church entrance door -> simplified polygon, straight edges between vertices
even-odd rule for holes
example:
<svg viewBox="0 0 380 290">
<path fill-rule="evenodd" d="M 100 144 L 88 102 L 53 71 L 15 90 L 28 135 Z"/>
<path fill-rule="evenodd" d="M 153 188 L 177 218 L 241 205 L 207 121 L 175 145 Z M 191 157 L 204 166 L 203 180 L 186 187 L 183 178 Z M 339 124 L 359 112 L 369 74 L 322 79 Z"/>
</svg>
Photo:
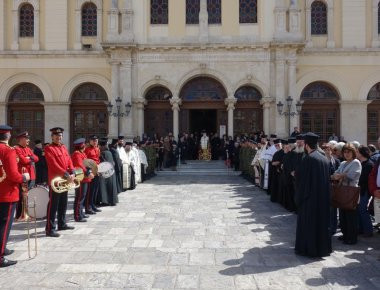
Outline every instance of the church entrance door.
<svg viewBox="0 0 380 290">
<path fill-rule="evenodd" d="M 194 110 L 190 110 L 190 132 L 200 132 L 205 129 L 208 134 L 209 134 L 217 132 L 217 110 L 213 109 L 192 109 Z"/>
</svg>

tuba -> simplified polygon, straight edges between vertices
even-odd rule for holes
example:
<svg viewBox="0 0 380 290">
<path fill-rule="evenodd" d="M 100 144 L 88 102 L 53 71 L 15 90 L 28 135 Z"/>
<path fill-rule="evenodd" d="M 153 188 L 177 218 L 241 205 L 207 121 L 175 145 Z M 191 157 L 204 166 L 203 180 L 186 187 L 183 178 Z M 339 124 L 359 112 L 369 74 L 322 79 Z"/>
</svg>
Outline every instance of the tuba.
<svg viewBox="0 0 380 290">
<path fill-rule="evenodd" d="M 84 173 L 82 169 L 77 167 L 74 171 L 75 178 L 73 183 L 68 182 L 65 178 L 59 177 L 54 178 L 51 182 L 51 186 L 54 192 L 61 193 L 74 189 L 79 188 L 81 182 L 84 178 Z"/>
</svg>

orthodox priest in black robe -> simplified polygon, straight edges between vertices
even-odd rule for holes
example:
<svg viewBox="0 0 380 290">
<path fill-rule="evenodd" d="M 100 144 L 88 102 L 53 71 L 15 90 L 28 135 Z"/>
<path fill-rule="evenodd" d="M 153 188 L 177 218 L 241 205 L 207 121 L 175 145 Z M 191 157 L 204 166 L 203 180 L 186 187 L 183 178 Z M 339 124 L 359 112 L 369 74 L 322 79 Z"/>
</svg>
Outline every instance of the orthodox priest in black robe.
<svg viewBox="0 0 380 290">
<path fill-rule="evenodd" d="M 116 182 L 116 172 L 111 177 L 105 178 L 100 176 L 99 181 L 100 197 L 102 205 L 108 205 L 115 206 L 118 201 L 118 196 Z M 107 141 L 102 139 L 99 142 L 101 154 L 100 157 L 101 162 L 110 162 L 115 168 L 115 163 L 113 159 L 112 153 L 108 150 Z"/>
<path fill-rule="evenodd" d="M 122 161 L 116 148 L 117 148 L 118 139 L 113 139 L 110 145 L 109 146 L 109 151 L 111 152 L 113 159 L 114 163 L 115 163 L 114 167 L 116 178 L 116 183 L 117 193 L 119 193 L 123 192 L 122 175 Z"/>
<path fill-rule="evenodd" d="M 296 210 L 294 198 L 295 192 L 295 179 L 293 173 L 295 170 L 294 165 L 296 161 L 297 154 L 294 150 L 295 144 L 295 138 L 288 138 L 288 151 L 285 155 L 283 161 L 283 168 L 280 187 L 281 187 L 281 203 L 284 207 L 286 209 L 292 212 Z"/>
<path fill-rule="evenodd" d="M 271 163 L 270 175 L 270 181 L 269 185 L 268 192 L 270 195 L 270 200 L 273 202 L 279 202 L 280 200 L 280 178 L 282 170 L 281 167 L 283 160 L 285 154 L 283 149 L 282 148 L 282 140 L 278 139 L 277 138 L 274 142 L 277 151 L 273 156 Z"/>
<path fill-rule="evenodd" d="M 329 229 L 330 201 L 330 169 L 328 159 L 317 150 L 318 136 L 312 133 L 308 133 L 304 135 L 305 141 L 305 149 L 308 153 L 303 159 L 299 168 L 296 172 L 297 184 L 297 189 L 295 199 L 298 214 L 297 221 L 297 225 L 295 249 L 296 254 L 311 257 L 322 257 L 329 256 L 332 251 L 331 240 Z"/>
</svg>

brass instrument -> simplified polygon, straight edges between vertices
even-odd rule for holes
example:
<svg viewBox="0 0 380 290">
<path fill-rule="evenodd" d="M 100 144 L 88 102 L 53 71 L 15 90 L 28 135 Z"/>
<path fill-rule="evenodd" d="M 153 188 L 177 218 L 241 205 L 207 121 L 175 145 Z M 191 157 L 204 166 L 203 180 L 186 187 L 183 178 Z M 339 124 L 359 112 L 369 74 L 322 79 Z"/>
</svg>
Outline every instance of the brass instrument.
<svg viewBox="0 0 380 290">
<path fill-rule="evenodd" d="M 98 166 L 94 160 L 90 159 L 84 159 L 83 162 L 83 166 L 87 168 L 90 168 L 92 172 L 94 175 L 95 177 L 98 173 Z"/>
<path fill-rule="evenodd" d="M 51 186 L 53 191 L 57 193 L 61 193 L 74 189 L 79 188 L 81 182 L 84 178 L 84 173 L 82 169 L 77 167 L 74 171 L 75 178 L 73 183 L 68 182 L 65 178 L 59 177 L 54 178 L 51 182 Z"/>
<path fill-rule="evenodd" d="M 32 218 L 29 216 L 28 211 L 28 189 L 29 191 L 28 185 L 28 181 L 21 183 L 22 197 L 22 208 L 21 215 L 17 220 L 18 222 L 22 222 L 26 221 L 29 222 Z M 25 167 L 22 167 L 22 174 L 27 173 L 27 171 Z"/>
</svg>

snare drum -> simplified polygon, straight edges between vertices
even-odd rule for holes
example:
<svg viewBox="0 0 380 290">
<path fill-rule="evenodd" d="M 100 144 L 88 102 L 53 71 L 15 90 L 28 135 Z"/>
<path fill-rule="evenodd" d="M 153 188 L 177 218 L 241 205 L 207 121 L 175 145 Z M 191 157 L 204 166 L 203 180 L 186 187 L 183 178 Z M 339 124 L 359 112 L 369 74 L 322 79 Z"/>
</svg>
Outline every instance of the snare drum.
<svg viewBox="0 0 380 290">
<path fill-rule="evenodd" d="M 28 212 L 29 216 L 33 218 L 42 219 L 46 217 L 47 212 L 47 208 L 49 200 L 49 189 L 46 187 L 42 186 L 38 186 L 28 191 L 28 201 L 30 209 Z M 30 208 L 32 207 L 34 203 L 35 201 L 36 211 L 36 218 L 34 215 L 34 210 Z"/>
<path fill-rule="evenodd" d="M 99 176 L 104 178 L 106 179 L 114 175 L 114 171 L 115 173 L 113 165 L 109 162 L 103 162 L 98 165 L 98 172 Z"/>
</svg>

